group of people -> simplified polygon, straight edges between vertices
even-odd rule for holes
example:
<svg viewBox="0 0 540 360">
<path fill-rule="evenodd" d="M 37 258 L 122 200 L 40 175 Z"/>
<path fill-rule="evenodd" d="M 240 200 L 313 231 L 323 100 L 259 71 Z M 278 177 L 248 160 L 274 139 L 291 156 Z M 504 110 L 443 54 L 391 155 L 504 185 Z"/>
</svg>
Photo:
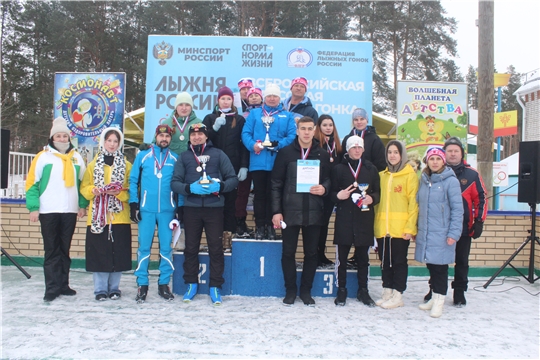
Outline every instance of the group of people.
<svg viewBox="0 0 540 360">
<path fill-rule="evenodd" d="M 357 299 L 367 306 L 377 305 L 388 309 L 403 306 L 402 294 L 406 289 L 408 268 L 407 255 L 410 241 L 416 241 L 415 260 L 426 263 L 430 274 L 429 291 L 420 307 L 436 318 L 441 315 L 448 284 L 448 264 L 455 263 L 454 304 L 464 306 L 471 238 L 480 236 L 487 212 L 485 187 L 477 172 L 464 162 L 464 147 L 457 138 L 449 138 L 443 146 L 427 150 L 420 182 L 409 162 L 404 144 L 394 139 L 384 146 L 369 122 L 369 114 L 359 107 L 352 112 L 352 131 L 341 142 L 332 115 L 318 115 L 307 95 L 308 81 L 301 77 L 292 80 L 290 97 L 282 101 L 280 87 L 269 83 L 263 91 L 246 78 L 239 80 L 237 95 L 225 86 L 219 89 L 215 109 L 202 120 L 196 116 L 191 95 L 183 91 L 177 95 L 173 113 L 157 126 L 153 143 L 138 153 L 132 166 L 122 153 L 123 135 L 119 128 L 107 128 L 101 134 L 99 152 L 87 168 L 70 141 L 70 132 L 63 117 L 54 120 L 48 145 L 33 161 L 27 183 L 27 203 L 31 221 L 40 221 L 45 250 L 45 301 L 51 301 L 60 295 L 76 295 L 69 285 L 69 248 L 77 217 L 83 217 L 89 204 L 86 240 L 86 269 L 93 272 L 95 300 L 120 299 L 120 273 L 131 269 L 131 221 L 138 223 L 137 282 L 137 302 L 145 302 L 148 293 L 150 253 L 156 225 L 159 239 L 159 264 L 158 295 L 167 300 L 175 299 L 168 285 L 173 272 L 171 239 L 177 226 L 185 232 L 184 280 L 188 288 L 182 300 L 190 303 L 198 293 L 198 256 L 203 229 L 206 235 L 210 260 L 210 296 L 214 305 L 221 304 L 225 250 L 230 249 L 233 235 L 248 236 L 246 206 L 252 185 L 255 224 L 254 239 L 276 240 L 276 229 L 281 229 L 283 247 L 281 260 L 286 293 L 282 303 L 291 306 L 299 295 L 304 305 L 315 305 L 311 292 L 317 266 L 333 263 L 325 254 L 330 219 L 335 207 L 334 239 L 337 294 L 334 304 L 344 306 L 348 296 L 346 284 L 348 256 L 353 246 L 358 283 Z M 374 302 L 368 291 L 369 251 L 377 247 L 382 271 L 382 297 Z M 296 254 L 301 229 L 304 259 L 299 288 L 296 279 Z"/>
</svg>

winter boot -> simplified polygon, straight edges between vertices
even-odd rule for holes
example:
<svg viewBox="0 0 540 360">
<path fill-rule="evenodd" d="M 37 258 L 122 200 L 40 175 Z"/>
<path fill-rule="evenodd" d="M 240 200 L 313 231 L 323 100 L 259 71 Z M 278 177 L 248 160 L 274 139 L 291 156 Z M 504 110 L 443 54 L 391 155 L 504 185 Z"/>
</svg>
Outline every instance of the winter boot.
<svg viewBox="0 0 540 360">
<path fill-rule="evenodd" d="M 136 302 L 139 303 L 144 303 L 148 292 L 148 285 L 142 285 L 138 287 L 138 291 L 136 297 Z"/>
<path fill-rule="evenodd" d="M 431 310 L 433 306 L 434 302 L 434 299 L 432 298 L 426 302 L 419 305 L 419 309 L 424 310 Z"/>
<path fill-rule="evenodd" d="M 255 236 L 255 240 L 263 240 L 265 237 L 265 226 L 257 226 L 256 229 Z"/>
<path fill-rule="evenodd" d="M 228 231 L 224 231 L 222 235 L 223 249 L 226 252 L 231 250 L 232 246 L 232 232 Z"/>
<path fill-rule="evenodd" d="M 283 303 L 285 306 L 289 306 L 293 305 L 296 299 L 296 290 L 288 290 L 287 289 L 285 298 L 283 299 Z"/>
<path fill-rule="evenodd" d="M 438 318 L 442 315 L 443 311 L 444 303 L 445 299 L 445 295 L 434 293 L 433 296 L 433 305 L 431 309 L 430 316 L 434 318 Z"/>
<path fill-rule="evenodd" d="M 220 289 L 217 287 L 210 287 L 210 295 L 212 302 L 214 306 L 219 306 L 222 304 L 222 300 L 220 292 Z"/>
<path fill-rule="evenodd" d="M 427 301 L 431 300 L 432 296 L 432 290 L 431 287 L 429 291 L 424 297 L 424 302 L 429 302 Z"/>
<path fill-rule="evenodd" d="M 358 290 L 357 295 L 357 300 L 361 302 L 365 305 L 370 307 L 374 307 L 375 306 L 375 302 L 373 300 L 370 296 L 367 288 L 362 288 Z"/>
<path fill-rule="evenodd" d="M 168 285 L 166 284 L 160 284 L 162 285 L 158 285 L 158 294 L 164 299 L 168 301 L 172 301 L 174 299 L 174 295 L 170 292 L 170 289 Z"/>
<path fill-rule="evenodd" d="M 274 228 L 273 225 L 266 225 L 266 229 L 267 237 L 268 240 L 276 240 L 276 233 Z"/>
<path fill-rule="evenodd" d="M 315 305 L 315 301 L 311 296 L 310 292 L 308 291 L 301 292 L 300 295 L 301 300 L 303 301 L 304 305 L 312 307 L 316 306 Z"/>
<path fill-rule="evenodd" d="M 454 289 L 453 299 L 454 303 L 454 305 L 458 307 L 465 306 L 466 304 L 466 300 L 463 289 Z"/>
<path fill-rule="evenodd" d="M 184 303 L 188 303 L 192 301 L 195 296 L 196 296 L 198 288 L 198 284 L 196 283 L 189 283 L 188 286 L 187 290 L 183 297 L 183 301 Z"/>
<path fill-rule="evenodd" d="M 335 305 L 338 306 L 345 306 L 348 293 L 347 288 L 343 287 L 339 287 L 338 290 L 336 299 L 334 301 Z"/>
<path fill-rule="evenodd" d="M 374 303 L 378 306 L 379 306 L 384 302 L 390 299 L 392 296 L 393 289 L 389 288 L 383 288 L 383 291 L 380 299 L 379 299 Z"/>
<path fill-rule="evenodd" d="M 239 238 L 245 238 L 249 237 L 249 233 L 247 227 L 246 221 L 246 217 L 240 217 L 242 218 L 237 218 L 237 228 L 236 233 Z"/>
<path fill-rule="evenodd" d="M 385 309 L 391 309 L 404 306 L 404 303 L 402 299 L 402 293 L 396 290 L 394 290 L 391 298 L 381 304 L 380 307 L 381 307 Z"/>
</svg>

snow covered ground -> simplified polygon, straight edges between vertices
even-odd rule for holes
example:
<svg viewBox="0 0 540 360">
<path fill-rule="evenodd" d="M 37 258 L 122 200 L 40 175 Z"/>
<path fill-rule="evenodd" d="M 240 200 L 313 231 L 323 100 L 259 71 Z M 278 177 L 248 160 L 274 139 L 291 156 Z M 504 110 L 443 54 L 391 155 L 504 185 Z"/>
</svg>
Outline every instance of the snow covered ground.
<svg viewBox="0 0 540 360">
<path fill-rule="evenodd" d="M 222 307 L 213 307 L 208 295 L 198 295 L 191 304 L 184 304 L 179 297 L 168 303 L 159 298 L 156 286 L 151 286 L 146 304 L 138 305 L 134 300 L 136 290 L 135 279 L 131 273 L 124 274 L 122 281 L 123 296 L 120 300 L 94 301 L 92 275 L 79 269 L 71 271 L 71 284 L 79 293 L 73 297 L 62 296 L 49 304 L 43 302 L 44 285 L 42 268 L 26 267 L 32 277 L 29 281 L 13 266 L 2 266 L 2 359 L 65 358 L 105 359 L 162 358 L 399 358 L 539 358 L 539 303 L 540 281 L 530 286 L 523 278 L 497 279 L 486 290 L 481 287 L 487 279 L 474 278 L 467 293 L 468 306 L 459 309 L 452 306 L 450 289 L 442 318 L 434 319 L 417 307 L 427 290 L 426 278 L 409 278 L 408 288 L 404 295 L 405 307 L 392 310 L 367 307 L 350 298 L 345 307 L 335 307 L 332 298 L 316 298 L 316 307 L 305 307 L 299 300 L 291 307 L 282 306 L 280 298 L 262 298 L 226 296 Z M 370 284 L 371 295 L 376 299 L 381 290 L 380 278 L 372 278 Z M 150 283 L 156 284 L 157 277 L 154 272 Z"/>
</svg>

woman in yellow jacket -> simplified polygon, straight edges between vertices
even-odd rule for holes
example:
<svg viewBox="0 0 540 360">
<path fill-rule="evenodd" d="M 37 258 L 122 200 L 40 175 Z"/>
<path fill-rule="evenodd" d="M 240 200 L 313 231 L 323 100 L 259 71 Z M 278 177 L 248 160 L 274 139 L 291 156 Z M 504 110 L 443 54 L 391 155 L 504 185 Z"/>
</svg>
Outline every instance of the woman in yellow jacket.
<svg viewBox="0 0 540 360">
<path fill-rule="evenodd" d="M 418 179 L 412 167 L 408 163 L 407 154 L 404 144 L 396 140 L 392 140 L 387 144 L 385 155 L 387 164 L 387 168 L 379 173 L 381 182 L 380 201 L 375 208 L 375 234 L 378 244 L 378 252 L 381 264 L 383 290 L 381 299 L 377 300 L 376 304 L 386 309 L 395 308 L 403 306 L 402 294 L 406 288 L 408 272 L 407 253 L 410 242 L 417 233 L 418 206 L 416 196 L 418 189 Z"/>
<path fill-rule="evenodd" d="M 119 287 L 122 271 L 128 271 L 132 269 L 131 233 L 129 199 L 129 178 L 132 164 L 126 160 L 121 150 L 123 142 L 123 135 L 118 128 L 106 128 L 101 135 L 99 152 L 87 168 L 81 186 L 81 194 L 90 201 L 86 238 L 86 271 L 93 272 L 94 284 L 95 300 L 118 299 L 122 296 Z"/>
</svg>

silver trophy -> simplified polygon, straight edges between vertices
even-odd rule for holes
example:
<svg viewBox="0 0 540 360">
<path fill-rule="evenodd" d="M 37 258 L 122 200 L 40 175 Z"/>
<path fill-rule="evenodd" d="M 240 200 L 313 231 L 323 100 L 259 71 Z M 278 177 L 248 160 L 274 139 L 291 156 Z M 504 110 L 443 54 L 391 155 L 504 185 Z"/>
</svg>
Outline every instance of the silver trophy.
<svg viewBox="0 0 540 360">
<path fill-rule="evenodd" d="M 262 123 L 263 121 L 265 128 L 266 126 L 266 134 L 264 142 L 261 144 L 266 147 L 271 147 L 272 145 L 269 136 L 270 125 L 274 122 L 274 117 L 270 116 L 263 116 L 262 119 Z"/>
<path fill-rule="evenodd" d="M 206 168 L 206 163 L 209 161 L 210 157 L 209 155 L 200 155 L 202 156 L 197 156 L 198 159 L 201 164 L 203 172 L 203 174 L 202 178 L 199 182 L 199 184 L 207 184 L 211 183 L 211 180 L 207 179 Z"/>
<path fill-rule="evenodd" d="M 358 188 L 361 192 L 363 200 L 367 199 L 366 198 L 366 192 L 369 187 L 369 184 L 363 183 L 365 184 L 360 184 L 359 183 Z M 369 211 L 369 206 L 363 203 L 361 209 L 361 211 Z"/>
</svg>

